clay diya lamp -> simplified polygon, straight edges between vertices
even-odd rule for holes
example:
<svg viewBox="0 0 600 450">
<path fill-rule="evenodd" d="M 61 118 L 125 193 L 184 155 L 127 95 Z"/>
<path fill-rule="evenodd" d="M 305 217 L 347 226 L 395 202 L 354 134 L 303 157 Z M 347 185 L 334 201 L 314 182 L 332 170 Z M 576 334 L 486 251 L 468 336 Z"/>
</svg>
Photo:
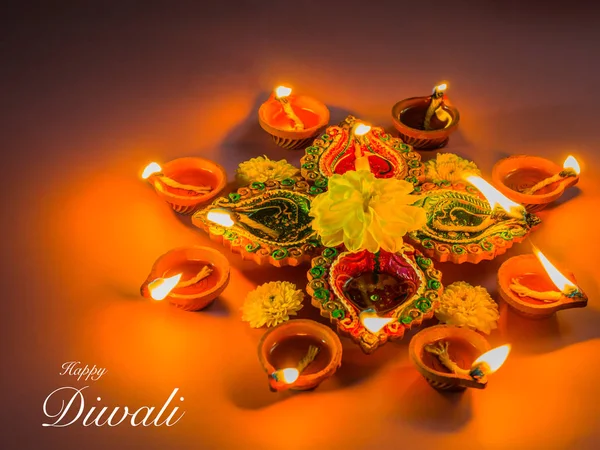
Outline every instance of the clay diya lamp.
<svg viewBox="0 0 600 450">
<path fill-rule="evenodd" d="M 466 262 L 476 264 L 483 260 L 490 260 L 504 253 L 515 243 L 522 242 L 533 228 L 540 223 L 540 219 L 526 211 L 525 208 L 507 198 L 479 176 L 469 176 L 466 183 L 454 183 L 451 188 L 439 187 L 431 183 L 422 186 L 420 199 L 414 205 L 424 207 L 428 221 L 421 229 L 408 233 L 407 238 L 412 244 L 417 245 L 424 254 L 441 262 L 449 261 L 458 264 Z"/>
<path fill-rule="evenodd" d="M 291 89 L 280 85 L 274 91 L 268 100 L 260 106 L 258 113 L 260 126 L 271 135 L 276 144 L 289 150 L 293 150 L 305 147 L 329 122 L 330 114 L 328 108 L 321 102 L 311 97 L 291 94 Z"/>
<path fill-rule="evenodd" d="M 513 257 L 504 262 L 498 271 L 498 286 L 502 299 L 516 312 L 525 317 L 535 319 L 548 317 L 559 311 L 564 309 L 586 307 L 588 298 L 577 285 L 572 273 L 562 270 L 558 270 L 538 249 L 534 248 L 534 254 L 529 254 Z"/>
<path fill-rule="evenodd" d="M 579 180 L 580 167 L 576 159 L 572 156 L 568 156 L 561 167 L 552 161 L 542 157 L 522 155 L 516 155 L 498 161 L 493 168 L 492 177 L 494 185 L 509 198 L 524 205 L 528 211 L 538 211 L 561 196 L 566 189 L 576 184 Z"/>
<path fill-rule="evenodd" d="M 412 247 L 406 245 L 402 252 L 392 253 L 382 250 L 374 254 L 365 250 L 354 253 L 347 252 L 343 248 L 325 248 L 321 255 L 312 260 L 312 266 L 307 275 L 309 280 L 307 291 L 311 298 L 311 304 L 319 309 L 322 316 L 328 318 L 336 327 L 339 334 L 349 337 L 368 355 L 389 340 L 402 338 L 407 329 L 420 326 L 424 320 L 432 318 L 442 291 L 441 272 L 433 267 L 431 259 L 424 257 Z"/>
<path fill-rule="evenodd" d="M 209 247 L 193 246 L 174 249 L 159 257 L 154 264 L 148 277 L 141 287 L 141 292 L 144 297 L 160 300 L 166 299 L 172 304 L 183 310 L 192 311 L 203 309 L 215 300 L 225 289 L 229 282 L 230 270 L 228 261 L 221 253 Z"/>
<path fill-rule="evenodd" d="M 312 219 L 309 215 L 312 197 L 309 193 L 311 186 L 305 181 L 299 178 L 291 178 L 283 181 L 255 182 L 226 197 L 219 198 L 207 207 L 195 213 L 192 218 L 192 223 L 208 232 L 212 239 L 221 243 L 232 251 L 241 255 L 243 259 L 254 261 L 260 265 L 269 264 L 278 267 L 289 265 L 295 266 L 308 261 L 320 250 L 321 246 L 317 234 L 311 227 Z"/>
<path fill-rule="evenodd" d="M 225 170 L 219 164 L 206 159 L 194 157 L 186 157 L 173 160 L 161 166 L 155 162 L 148 164 L 141 176 L 154 186 L 156 193 L 172 207 L 175 212 L 182 214 L 190 214 L 201 205 L 209 202 L 219 194 L 226 185 L 227 177 Z"/>
<path fill-rule="evenodd" d="M 487 376 L 496 371 L 505 362 L 511 347 L 506 345 L 490 350 L 490 344 L 481 334 L 469 329 L 446 325 L 437 325 L 418 332 L 412 339 L 409 346 L 409 355 L 418 370 L 429 383 L 433 387 L 438 390 L 461 391 L 467 388 L 475 388 L 482 389 L 486 387 L 488 380 Z"/>
<path fill-rule="evenodd" d="M 449 135 L 458 128 L 460 117 L 458 109 L 452 106 L 444 92 L 447 85 L 443 84 L 435 87 L 431 96 L 423 97 L 416 97 L 405 99 L 395 104 L 392 109 L 392 118 L 394 126 L 398 132 L 401 140 L 417 149 L 427 150 L 440 148 L 445 146 L 449 139 Z"/>
<path fill-rule="evenodd" d="M 301 160 L 301 173 L 303 177 L 319 188 L 326 189 L 328 178 L 335 174 L 342 174 L 350 170 L 356 170 L 358 165 L 363 162 L 362 168 L 368 168 L 377 178 L 396 178 L 405 180 L 412 183 L 416 186 L 424 180 L 424 170 L 420 155 L 410 146 L 386 133 L 381 127 L 371 127 L 363 123 L 352 116 L 348 116 L 343 122 L 336 126 L 329 126 L 305 151 L 305 155 Z"/>
<path fill-rule="evenodd" d="M 328 327 L 311 320 L 303 319 L 297 319 L 285 322 L 271 329 L 264 334 L 259 343 L 258 350 L 259 359 L 268 376 L 271 390 L 275 391 L 294 390 L 308 390 L 316 388 L 319 384 L 333 375 L 341 364 L 342 354 L 342 345 L 337 335 Z"/>
</svg>

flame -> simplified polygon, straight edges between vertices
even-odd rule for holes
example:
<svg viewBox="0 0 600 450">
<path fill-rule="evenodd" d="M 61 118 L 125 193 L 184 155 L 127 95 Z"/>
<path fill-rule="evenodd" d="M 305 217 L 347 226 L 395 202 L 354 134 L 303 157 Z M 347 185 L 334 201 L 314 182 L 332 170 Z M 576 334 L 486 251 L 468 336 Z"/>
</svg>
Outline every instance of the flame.
<svg viewBox="0 0 600 450">
<path fill-rule="evenodd" d="M 510 343 L 502 346 L 495 348 L 483 354 L 478 358 L 477 358 L 473 364 L 473 366 L 483 362 L 487 363 L 490 369 L 486 374 L 490 374 L 495 372 L 503 365 L 507 358 L 509 354 L 511 348 Z"/>
<path fill-rule="evenodd" d="M 278 371 L 278 378 L 282 381 L 287 384 L 291 384 L 293 383 L 298 379 L 299 375 L 299 371 L 295 368 L 287 368 Z"/>
<path fill-rule="evenodd" d="M 562 274 L 545 256 L 540 250 L 536 247 L 532 245 L 534 253 L 544 268 L 551 280 L 558 289 L 562 292 L 568 292 L 578 288 L 575 285 Z"/>
<path fill-rule="evenodd" d="M 219 211 L 213 210 L 208 212 L 207 219 L 219 225 L 226 227 L 230 227 L 234 225 L 234 221 L 229 213 L 224 211 Z"/>
<path fill-rule="evenodd" d="M 182 277 L 181 273 L 168 278 L 158 278 L 154 280 L 148 284 L 148 288 L 150 292 L 151 297 L 155 300 L 162 300 L 169 295 L 170 292 L 176 287 Z"/>
<path fill-rule="evenodd" d="M 373 309 L 368 309 L 361 312 L 360 317 L 361 322 L 367 330 L 374 334 L 378 333 L 383 327 L 395 319 L 388 317 L 379 317 Z"/>
<path fill-rule="evenodd" d="M 437 86 L 436 86 L 434 90 L 438 92 L 442 92 L 447 89 L 447 85 L 448 84 L 444 83 Z"/>
<path fill-rule="evenodd" d="M 291 94 L 292 90 L 291 88 L 283 86 L 279 86 L 275 88 L 275 93 L 276 97 L 280 98 L 289 96 Z"/>
<path fill-rule="evenodd" d="M 361 123 L 360 123 L 358 124 L 357 124 L 354 130 L 354 135 L 359 136 L 361 136 L 367 133 L 371 130 L 371 126 L 366 125 Z"/>
<path fill-rule="evenodd" d="M 578 162 L 574 156 L 570 155 L 566 158 L 566 159 L 563 164 L 563 168 L 566 169 L 573 169 L 578 176 L 580 172 L 580 167 Z"/>
<path fill-rule="evenodd" d="M 162 172 L 162 168 L 161 167 L 158 163 L 154 162 L 148 164 L 143 171 L 142 176 L 143 179 L 146 179 L 153 174 Z"/>
<path fill-rule="evenodd" d="M 523 213 L 523 206 L 509 199 L 496 189 L 489 183 L 481 177 L 474 175 L 469 175 L 465 177 L 466 181 L 474 185 L 484 196 L 490 205 L 491 209 L 493 210 L 498 206 L 505 210 L 510 216 L 521 217 Z"/>
</svg>

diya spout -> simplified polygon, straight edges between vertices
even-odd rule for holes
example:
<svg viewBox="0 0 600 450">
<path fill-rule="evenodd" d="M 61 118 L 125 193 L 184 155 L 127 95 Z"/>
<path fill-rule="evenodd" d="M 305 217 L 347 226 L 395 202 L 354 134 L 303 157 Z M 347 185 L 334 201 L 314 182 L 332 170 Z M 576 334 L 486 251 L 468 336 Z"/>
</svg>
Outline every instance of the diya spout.
<svg viewBox="0 0 600 450">
<path fill-rule="evenodd" d="M 560 181 L 566 178 L 573 177 L 577 177 L 580 172 L 580 167 L 578 162 L 574 156 L 570 155 L 566 158 L 563 164 L 563 170 L 558 173 L 539 182 L 530 188 L 523 191 L 523 193 L 529 195 L 534 194 L 541 189 L 556 182 Z"/>
<path fill-rule="evenodd" d="M 300 118 L 295 113 L 288 98 L 292 91 L 292 89 L 288 87 L 283 86 L 279 86 L 275 88 L 274 95 L 275 99 L 282 105 L 283 110 L 285 114 L 293 123 L 293 130 L 302 130 L 305 128 L 304 124 Z"/>
<path fill-rule="evenodd" d="M 224 210 L 215 210 L 208 211 L 206 218 L 210 221 L 216 224 L 227 228 L 232 227 L 235 223 L 230 213 Z"/>
<path fill-rule="evenodd" d="M 162 173 L 162 169 L 160 165 L 155 162 L 151 162 L 153 163 L 148 164 L 144 169 L 141 176 L 144 180 L 148 179 L 151 175 L 156 174 L 158 174 Z"/>
</svg>

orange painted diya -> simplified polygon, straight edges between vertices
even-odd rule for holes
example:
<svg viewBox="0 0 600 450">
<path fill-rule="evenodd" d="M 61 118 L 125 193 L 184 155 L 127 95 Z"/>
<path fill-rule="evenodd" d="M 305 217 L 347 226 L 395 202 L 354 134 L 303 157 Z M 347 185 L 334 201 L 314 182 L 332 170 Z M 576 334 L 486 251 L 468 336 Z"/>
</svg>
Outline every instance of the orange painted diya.
<svg viewBox="0 0 600 450">
<path fill-rule="evenodd" d="M 201 205 L 209 202 L 217 196 L 225 187 L 227 180 L 227 174 L 222 166 L 213 161 L 196 157 L 185 157 L 170 161 L 161 166 L 156 163 L 152 163 L 147 166 L 142 177 L 152 184 L 158 196 L 167 202 L 178 214 L 190 214 Z"/>
<path fill-rule="evenodd" d="M 431 122 L 431 129 L 427 130 L 423 128 L 423 123 L 428 109 L 432 101 L 432 96 L 422 97 L 416 97 L 405 99 L 395 104 L 392 109 L 392 118 L 393 124 L 402 140 L 417 149 L 426 150 L 431 150 L 443 147 L 448 143 L 450 134 L 457 130 L 460 119 L 460 115 L 458 109 L 451 105 L 444 94 L 444 102 L 440 108 L 444 113 L 447 118 L 446 121 L 439 120 L 435 115 Z"/>
<path fill-rule="evenodd" d="M 311 390 L 333 375 L 341 365 L 342 355 L 342 345 L 337 335 L 328 327 L 312 320 L 302 319 L 294 319 L 283 323 L 271 329 L 264 334 L 259 343 L 258 350 L 259 359 L 268 377 L 271 391 L 298 390 Z M 310 350 L 314 350 L 311 360 L 304 363 L 306 356 Z"/>
<path fill-rule="evenodd" d="M 325 104 L 311 97 L 300 95 L 291 94 L 291 89 L 280 86 L 272 94 L 267 101 L 260 106 L 258 113 L 260 126 L 272 136 L 274 142 L 281 147 L 291 150 L 302 148 L 310 143 L 311 139 L 320 132 L 320 130 L 328 124 L 330 116 L 329 111 Z M 278 91 L 284 88 L 284 93 Z"/>
<path fill-rule="evenodd" d="M 153 266 L 149 275 L 141 288 L 141 292 L 144 297 L 159 300 L 166 299 L 172 304 L 185 311 L 195 311 L 205 308 L 217 298 L 225 289 L 229 283 L 230 269 L 228 260 L 220 252 L 209 247 L 193 246 L 174 249 L 159 257 Z"/>
<path fill-rule="evenodd" d="M 560 197 L 566 189 L 577 184 L 579 180 L 579 165 L 573 157 L 568 157 L 562 167 L 552 161 L 542 157 L 523 155 L 514 155 L 496 162 L 492 172 L 492 180 L 497 189 L 511 199 L 525 206 L 528 211 L 539 211 Z M 544 180 L 553 181 L 532 193 L 527 191 Z M 573 172 L 561 178 L 560 174 L 569 169 Z"/>
<path fill-rule="evenodd" d="M 343 122 L 336 126 L 329 126 L 305 151 L 305 155 L 301 160 L 301 174 L 307 180 L 322 188 L 327 187 L 327 179 L 336 173 L 340 175 L 352 170 L 356 170 L 357 162 L 357 144 L 361 154 L 368 162 L 371 172 L 378 178 L 393 178 L 402 179 L 416 185 L 424 181 L 424 168 L 419 154 L 403 141 L 388 134 L 380 127 L 373 127 L 364 135 L 356 137 L 354 130 L 361 122 L 352 116 L 348 116 Z"/>
<path fill-rule="evenodd" d="M 535 254 L 526 254 L 510 258 L 503 263 L 498 272 L 498 287 L 501 297 L 516 313 L 531 319 L 541 319 L 546 318 L 561 310 L 565 309 L 585 307 L 588 301 L 587 297 L 576 285 L 575 277 L 571 272 L 553 267 L 546 270 L 540 260 Z M 516 283 L 532 291 L 530 295 L 521 295 L 513 289 Z M 540 293 L 550 293 L 547 299 L 534 298 Z M 569 292 L 564 285 L 570 283 L 576 287 Z M 561 285 L 560 289 L 556 285 Z M 564 280 L 561 284 L 560 279 Z"/>
<path fill-rule="evenodd" d="M 454 373 L 442 364 L 435 354 L 428 352 L 425 347 L 442 343 L 447 345 L 448 353 L 451 360 L 455 362 L 461 371 L 468 371 L 480 355 L 484 354 L 491 349 L 489 342 L 479 333 L 470 329 L 446 325 L 438 325 L 420 330 L 411 340 L 409 347 L 409 356 L 416 368 L 432 387 L 439 390 L 456 391 L 462 391 L 468 387 L 482 389 L 487 385 L 465 373 Z"/>
</svg>

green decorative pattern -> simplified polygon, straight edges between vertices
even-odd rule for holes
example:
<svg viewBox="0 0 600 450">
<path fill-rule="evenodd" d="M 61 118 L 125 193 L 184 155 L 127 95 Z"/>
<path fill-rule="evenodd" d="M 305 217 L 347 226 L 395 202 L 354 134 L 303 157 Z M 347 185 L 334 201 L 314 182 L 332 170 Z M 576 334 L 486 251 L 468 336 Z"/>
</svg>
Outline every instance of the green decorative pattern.
<svg viewBox="0 0 600 450">
<path fill-rule="evenodd" d="M 222 239 L 223 243 L 233 251 L 241 254 L 246 259 L 251 259 L 260 264 L 267 261 L 276 266 L 295 265 L 308 260 L 322 248 L 317 234 L 311 227 L 312 220 L 309 215 L 312 198 L 310 192 L 311 186 L 298 176 L 281 181 L 253 182 L 250 186 L 241 188 L 236 192 L 217 199 L 209 206 L 195 213 L 192 218 L 193 224 L 208 231 L 212 237 Z M 234 222 L 233 226 L 225 227 L 208 220 L 207 216 L 210 211 L 227 212 Z"/>
<path fill-rule="evenodd" d="M 425 226 L 408 234 L 408 239 L 425 250 L 428 256 L 433 256 L 442 261 L 456 259 L 462 257 L 472 257 L 487 252 L 494 252 L 498 249 L 503 249 L 499 254 L 512 245 L 513 241 L 519 242 L 525 238 L 533 227 L 540 223 L 540 219 L 529 213 L 524 212 L 523 216 L 517 218 L 509 216 L 501 209 L 492 211 L 488 202 L 477 189 L 470 185 L 456 184 L 450 189 L 442 189 L 428 182 L 423 187 L 422 197 L 414 205 L 425 208 L 427 215 L 427 222 Z M 448 255 L 440 259 L 440 254 Z"/>
</svg>

